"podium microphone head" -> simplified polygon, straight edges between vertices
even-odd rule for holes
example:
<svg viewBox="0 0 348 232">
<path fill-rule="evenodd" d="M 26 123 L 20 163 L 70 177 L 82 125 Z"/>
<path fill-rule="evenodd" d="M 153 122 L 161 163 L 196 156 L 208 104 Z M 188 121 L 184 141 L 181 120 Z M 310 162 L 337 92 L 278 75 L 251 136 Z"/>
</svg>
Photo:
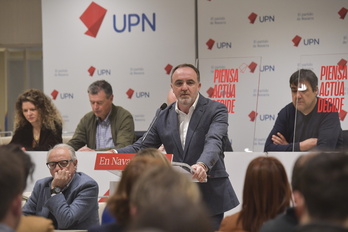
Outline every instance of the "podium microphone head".
<svg viewBox="0 0 348 232">
<path fill-rule="evenodd" d="M 167 104 L 165 103 L 163 103 L 160 108 L 162 110 L 164 110 L 167 106 Z"/>
</svg>

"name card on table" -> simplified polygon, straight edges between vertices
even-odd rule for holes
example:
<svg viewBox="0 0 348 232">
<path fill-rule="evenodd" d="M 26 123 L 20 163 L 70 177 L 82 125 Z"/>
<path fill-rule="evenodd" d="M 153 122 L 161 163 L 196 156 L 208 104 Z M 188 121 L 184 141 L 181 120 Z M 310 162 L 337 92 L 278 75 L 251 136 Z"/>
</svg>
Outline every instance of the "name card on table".
<svg viewBox="0 0 348 232">
<path fill-rule="evenodd" d="M 97 153 L 94 170 L 115 170 L 120 171 L 124 170 L 130 161 L 136 154 L 134 153 Z M 170 162 L 172 162 L 173 156 L 172 154 L 164 154 Z"/>
</svg>

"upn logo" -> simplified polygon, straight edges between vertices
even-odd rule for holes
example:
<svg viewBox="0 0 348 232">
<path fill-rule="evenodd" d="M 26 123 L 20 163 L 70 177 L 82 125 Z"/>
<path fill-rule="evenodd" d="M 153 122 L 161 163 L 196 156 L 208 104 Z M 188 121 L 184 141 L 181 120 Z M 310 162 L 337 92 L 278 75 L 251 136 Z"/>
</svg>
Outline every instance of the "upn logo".
<svg viewBox="0 0 348 232">
<path fill-rule="evenodd" d="M 97 4 L 93 2 L 92 2 L 80 17 L 80 20 L 84 23 L 88 30 L 84 33 L 87 35 L 96 38 L 107 11 L 106 9 Z"/>
<path fill-rule="evenodd" d="M 89 75 L 89 76 L 93 77 L 95 74 L 96 72 L 97 76 L 107 76 L 111 75 L 111 69 L 97 69 L 93 66 L 90 66 L 87 71 L 88 71 Z"/>
<path fill-rule="evenodd" d="M 232 42 L 216 42 L 215 40 L 211 39 L 209 39 L 206 43 L 208 49 L 211 50 L 213 49 L 214 45 L 216 45 L 215 47 L 218 49 L 227 49 L 232 48 Z"/>
<path fill-rule="evenodd" d="M 248 16 L 248 17 L 250 24 L 254 24 L 257 18 L 260 23 L 271 22 L 275 22 L 275 16 L 273 15 L 267 15 L 257 16 L 259 15 L 253 12 Z"/>
<path fill-rule="evenodd" d="M 67 92 L 62 93 L 55 89 L 51 92 L 51 95 L 53 100 L 57 100 L 57 98 L 60 99 L 64 100 L 67 99 L 72 99 L 74 98 L 74 94 L 72 93 L 65 93 Z"/>
<path fill-rule="evenodd" d="M 301 36 L 297 35 L 292 39 L 292 41 L 295 47 L 298 47 L 301 41 L 302 41 L 303 45 L 307 46 L 316 45 L 320 45 L 320 39 L 318 38 L 304 38 L 304 40 Z"/>
<path fill-rule="evenodd" d="M 348 10 L 348 9 L 347 9 L 343 7 L 342 7 L 340 11 L 338 11 L 338 13 L 340 17 L 340 19 L 344 20 L 347 14 Z"/>
</svg>

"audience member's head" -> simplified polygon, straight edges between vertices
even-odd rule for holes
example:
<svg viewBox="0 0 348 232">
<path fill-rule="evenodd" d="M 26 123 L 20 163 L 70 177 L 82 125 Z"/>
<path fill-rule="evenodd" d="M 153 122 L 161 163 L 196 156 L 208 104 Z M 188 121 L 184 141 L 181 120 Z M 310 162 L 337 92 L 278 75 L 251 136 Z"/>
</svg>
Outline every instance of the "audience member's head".
<svg viewBox="0 0 348 232">
<path fill-rule="evenodd" d="M 108 204 L 109 210 L 112 215 L 116 217 L 117 221 L 120 225 L 126 226 L 129 222 L 130 216 L 129 200 L 131 192 L 135 183 L 141 175 L 143 175 L 144 171 L 150 168 L 158 166 L 166 166 L 163 161 L 163 160 L 146 155 L 142 156 L 136 156 L 131 160 L 122 173 L 120 181 L 114 194 L 109 198 Z"/>
<path fill-rule="evenodd" d="M 201 197 L 198 187 L 191 179 L 171 168 L 166 168 L 162 166 L 147 170 L 139 179 L 136 183 L 131 194 L 130 202 L 131 208 L 131 212 L 133 219 L 130 226 L 131 231 L 140 231 L 144 229 L 151 229 L 155 231 L 178 232 L 195 232 L 212 231 L 210 219 Z"/>
<path fill-rule="evenodd" d="M 341 226 L 348 228 L 348 156 L 347 152 L 342 151 L 333 153 L 322 152 L 312 157 L 310 161 L 305 164 L 302 174 L 302 179 L 300 188 L 304 198 L 305 206 L 305 215 L 301 219 L 301 224 L 312 223 L 326 223 Z"/>
<path fill-rule="evenodd" d="M 299 218 L 303 213 L 303 205 L 304 203 L 301 188 L 301 182 L 305 163 L 309 161 L 316 153 L 314 152 L 310 152 L 312 153 L 304 154 L 300 155 L 296 160 L 293 167 L 292 171 L 291 180 L 292 193 L 295 206 L 295 210 L 297 218 Z"/>
<path fill-rule="evenodd" d="M 159 149 L 153 148 L 144 148 L 146 149 L 139 150 L 136 155 L 137 156 L 149 156 L 158 159 L 158 160 L 163 162 L 164 165 L 170 167 L 171 165 L 168 159 Z"/>
<path fill-rule="evenodd" d="M 50 98 L 45 95 L 42 91 L 35 89 L 30 89 L 19 95 L 16 103 L 15 122 L 15 130 L 28 124 L 38 124 L 55 132 L 56 132 L 56 125 L 54 124 L 62 125 L 62 119 L 60 113 L 52 102 Z"/>
<path fill-rule="evenodd" d="M 104 120 L 110 112 L 112 108 L 113 98 L 113 92 L 112 87 L 107 81 L 103 80 L 99 80 L 94 82 L 89 86 L 87 91 L 89 96 L 90 103 L 93 111 L 96 117 L 98 117 L 102 120 Z"/>
<path fill-rule="evenodd" d="M 273 157 L 266 157 L 262 156 L 254 159 L 248 165 L 245 177 L 243 192 L 243 199 L 242 208 L 238 220 L 242 225 L 243 229 L 249 231 L 259 231 L 260 226 L 266 221 L 273 218 L 280 213 L 284 212 L 290 204 L 291 198 L 291 190 L 287 175 L 284 167 L 280 161 Z"/>
<path fill-rule="evenodd" d="M 27 177 L 32 175 L 34 169 L 34 165 L 31 160 L 30 156 L 23 152 L 19 146 L 12 144 L 6 145 L 0 145 L 0 164 L 1 162 L 0 174 L 0 224 L 4 224 L 13 229 L 16 229 L 19 223 L 22 213 L 21 209 L 22 199 L 22 194 L 26 186 Z"/>
</svg>

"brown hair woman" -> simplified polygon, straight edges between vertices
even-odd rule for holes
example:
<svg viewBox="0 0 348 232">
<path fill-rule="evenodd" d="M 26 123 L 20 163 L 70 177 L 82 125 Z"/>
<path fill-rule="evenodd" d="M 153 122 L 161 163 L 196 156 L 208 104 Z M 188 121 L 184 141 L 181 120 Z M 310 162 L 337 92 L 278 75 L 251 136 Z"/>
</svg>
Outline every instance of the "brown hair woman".
<svg viewBox="0 0 348 232">
<path fill-rule="evenodd" d="M 243 201 L 241 211 L 230 216 L 225 217 L 222 222 L 219 231 L 250 232 L 258 232 L 262 224 L 266 221 L 273 218 L 280 213 L 284 212 L 291 202 L 291 190 L 287 175 L 284 167 L 280 161 L 273 157 L 257 157 L 250 162 L 247 168 L 243 191 Z"/>
</svg>

